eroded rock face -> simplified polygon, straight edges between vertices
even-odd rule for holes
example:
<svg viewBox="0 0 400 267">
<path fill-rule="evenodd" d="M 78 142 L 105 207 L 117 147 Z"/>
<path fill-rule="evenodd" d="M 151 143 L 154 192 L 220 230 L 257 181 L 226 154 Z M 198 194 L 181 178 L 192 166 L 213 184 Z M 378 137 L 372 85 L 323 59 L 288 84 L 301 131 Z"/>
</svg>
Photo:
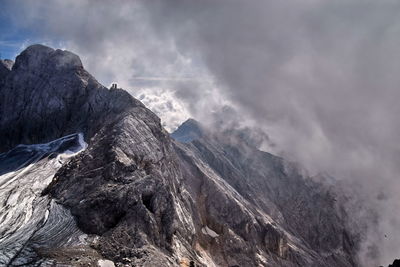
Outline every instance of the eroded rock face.
<svg viewBox="0 0 400 267">
<path fill-rule="evenodd" d="M 127 258 L 150 258 L 156 256 L 147 251 L 146 246 L 153 246 L 162 251 L 172 253 L 172 239 L 176 228 L 175 221 L 176 214 L 174 196 L 174 186 L 178 177 L 175 173 L 177 166 L 173 157 L 171 144 L 165 131 L 161 128 L 159 120 L 148 109 L 137 107 L 131 110 L 115 123 L 106 126 L 95 135 L 89 148 L 60 170 L 47 190 L 52 197 L 58 199 L 64 206 L 68 207 L 76 218 L 79 227 L 88 233 L 99 235 L 100 239 L 96 246 L 103 255 L 117 262 Z"/>
<path fill-rule="evenodd" d="M 355 266 L 355 245 L 345 226 L 345 219 L 333 197 L 323 186 L 303 177 L 295 167 L 282 159 L 256 149 L 248 143 L 227 135 L 200 131 L 182 143 L 173 140 L 162 127 L 159 118 L 123 90 L 109 90 L 101 85 L 84 70 L 78 57 L 69 52 L 36 45 L 28 48 L 17 59 L 0 90 L 0 139 L 5 140 L 0 149 L 6 150 L 16 144 L 42 142 L 70 133 L 82 131 L 89 146 L 84 151 L 62 163 L 48 187 L 42 191 L 42 198 L 49 199 L 71 212 L 80 230 L 87 234 L 84 254 L 77 253 L 69 263 L 67 258 L 80 249 L 68 243 L 54 249 L 40 234 L 40 247 L 35 247 L 37 261 L 75 265 L 102 257 L 112 261 L 118 266 L 129 264 L 135 266 Z M 47 232 L 39 227 L 38 233 Z M 192 121 L 187 126 L 199 124 Z"/>
<path fill-rule="evenodd" d="M 184 172 L 184 184 L 196 209 L 191 211 L 199 218 L 195 221 L 198 243 L 204 251 L 207 251 L 217 266 L 355 266 L 355 245 L 350 234 L 346 229 L 345 218 L 341 217 L 333 195 L 322 186 L 301 175 L 296 167 L 282 159 L 256 149 L 240 141 L 234 142 L 225 134 L 222 139 L 219 134 L 204 136 L 187 144 L 175 144 L 180 158 L 181 168 Z M 220 235 L 215 238 L 205 237 L 200 233 L 199 228 L 207 226 Z"/>
</svg>

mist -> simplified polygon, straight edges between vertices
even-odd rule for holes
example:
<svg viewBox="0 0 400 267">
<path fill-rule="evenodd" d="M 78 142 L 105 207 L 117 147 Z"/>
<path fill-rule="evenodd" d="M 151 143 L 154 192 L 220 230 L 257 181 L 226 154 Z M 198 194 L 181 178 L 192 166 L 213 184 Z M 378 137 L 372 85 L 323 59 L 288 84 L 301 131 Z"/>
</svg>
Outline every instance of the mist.
<svg viewBox="0 0 400 267">
<path fill-rule="evenodd" d="M 314 0 L 292 1 L 242 1 L 234 0 L 212 1 L 187 1 L 179 0 L 157 1 L 67 1 L 55 0 L 31 1 L 5 1 L 5 9 L 16 26 L 36 32 L 37 40 L 27 40 L 26 44 L 39 42 L 70 50 L 80 55 L 86 68 L 105 85 L 115 82 L 141 100 L 161 117 L 166 128 L 171 131 L 190 116 L 207 123 L 223 118 L 228 125 L 230 120 L 239 120 L 234 124 L 255 127 L 262 130 L 268 137 L 261 148 L 302 164 L 312 174 L 326 173 L 334 177 L 357 197 L 364 209 L 356 215 L 366 219 L 372 209 L 379 220 L 369 225 L 359 253 L 363 266 L 387 265 L 399 256 L 400 238 L 400 198 L 398 193 L 400 188 L 400 121 L 397 116 L 400 112 L 400 74 L 400 3 L 396 1 L 330 1 Z M 227 117 L 227 106 L 234 115 Z"/>
</svg>

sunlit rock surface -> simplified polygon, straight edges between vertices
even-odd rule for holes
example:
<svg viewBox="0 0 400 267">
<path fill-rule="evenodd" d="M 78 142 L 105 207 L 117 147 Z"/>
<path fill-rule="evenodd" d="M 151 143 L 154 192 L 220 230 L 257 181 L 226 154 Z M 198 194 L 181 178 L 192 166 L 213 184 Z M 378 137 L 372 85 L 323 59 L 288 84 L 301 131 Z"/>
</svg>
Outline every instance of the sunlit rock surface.
<svg viewBox="0 0 400 267">
<path fill-rule="evenodd" d="M 12 70 L 6 73 L 0 92 L 0 125 L 1 151 L 9 151 L 0 155 L 0 176 L 2 207 L 0 214 L 0 258 L 3 264 L 88 266 L 231 266 L 356 266 L 356 245 L 346 227 L 346 216 L 333 194 L 322 185 L 302 176 L 295 166 L 278 157 L 258 150 L 244 139 L 227 133 L 204 132 L 196 121 L 188 121 L 183 131 L 172 134 L 174 141 L 162 127 L 158 117 L 123 90 L 109 90 L 101 85 L 84 70 L 78 57 L 69 52 L 36 45 L 28 48 L 18 56 Z M 47 143 L 51 140 L 65 145 L 55 146 L 43 145 L 15 146 L 22 143 Z M 80 135 L 70 135 L 61 140 L 56 138 L 82 131 L 85 142 Z M 64 156 L 69 149 L 76 155 Z"/>
</svg>

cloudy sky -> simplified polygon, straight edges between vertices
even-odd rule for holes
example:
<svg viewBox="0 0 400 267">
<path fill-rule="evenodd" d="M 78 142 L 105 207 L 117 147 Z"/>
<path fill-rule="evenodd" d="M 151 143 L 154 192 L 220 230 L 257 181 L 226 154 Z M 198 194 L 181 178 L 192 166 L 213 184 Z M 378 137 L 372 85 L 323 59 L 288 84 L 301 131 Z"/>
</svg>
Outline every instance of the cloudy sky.
<svg viewBox="0 0 400 267">
<path fill-rule="evenodd" d="M 235 120 L 235 125 L 256 127 L 269 136 L 269 141 L 264 143 L 262 148 L 299 162 L 313 174 L 323 172 L 333 176 L 358 190 L 364 206 L 377 212 L 379 216 L 378 229 L 372 228 L 359 254 L 367 267 L 387 264 L 400 255 L 400 215 L 400 176 L 400 104 L 400 2 L 388 0 L 296 0 L 291 1 L 193 0 L 108 1 L 104 0 L 0 0 L 4 8 L 0 9 L 0 51 L 3 58 L 13 58 L 26 46 L 33 43 L 42 43 L 58 48 L 68 49 L 80 55 L 86 68 L 104 85 L 116 82 L 150 107 L 160 115 L 167 129 L 172 130 L 190 116 L 206 123 L 216 119 Z M 379 254 L 371 256 L 371 245 L 379 246 Z"/>
</svg>

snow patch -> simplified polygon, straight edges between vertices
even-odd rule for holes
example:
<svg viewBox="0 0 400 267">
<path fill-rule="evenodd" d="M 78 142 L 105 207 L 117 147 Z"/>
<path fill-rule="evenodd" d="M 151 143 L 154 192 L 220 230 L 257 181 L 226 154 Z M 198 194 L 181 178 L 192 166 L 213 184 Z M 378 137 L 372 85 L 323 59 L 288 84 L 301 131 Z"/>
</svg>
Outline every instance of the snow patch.
<svg viewBox="0 0 400 267">
<path fill-rule="evenodd" d="M 33 234 L 43 227 L 52 215 L 48 208 L 50 202 L 49 198 L 40 194 L 52 180 L 55 174 L 65 161 L 67 159 L 78 154 L 88 147 L 84 141 L 82 133 L 69 135 L 45 144 L 24 145 L 20 145 L 6 153 L 0 154 L 3 165 L 9 161 L 21 162 L 8 172 L 0 175 L 0 231 L 2 234 L 0 237 L 0 266 L 7 265 L 12 258 L 16 256 Z M 58 153 L 56 157 L 51 157 L 54 153 Z"/>
<path fill-rule="evenodd" d="M 115 267 L 114 262 L 113 262 L 109 260 L 98 260 L 98 267 Z"/>
<path fill-rule="evenodd" d="M 201 229 L 203 230 L 201 230 L 203 234 L 211 236 L 213 238 L 215 238 L 219 236 L 219 234 L 218 234 L 207 226 L 206 226 Z"/>
</svg>

